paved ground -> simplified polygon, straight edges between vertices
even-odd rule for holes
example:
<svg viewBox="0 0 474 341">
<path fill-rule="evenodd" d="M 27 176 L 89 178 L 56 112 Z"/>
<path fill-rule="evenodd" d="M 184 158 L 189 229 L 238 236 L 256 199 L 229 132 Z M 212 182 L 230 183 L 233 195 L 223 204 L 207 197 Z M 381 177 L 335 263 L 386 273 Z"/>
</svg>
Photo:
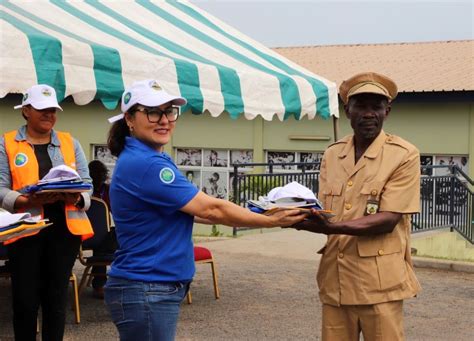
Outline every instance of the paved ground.
<svg viewBox="0 0 474 341">
<path fill-rule="evenodd" d="M 315 284 L 318 256 L 316 252 L 324 242 L 324 237 L 310 233 L 286 230 L 278 232 L 244 236 L 239 238 L 197 243 L 211 249 L 218 263 L 221 299 L 214 300 L 209 265 L 198 265 L 196 277 L 192 287 L 193 305 L 183 303 L 177 338 L 179 340 L 319 340 L 321 312 Z M 405 308 L 407 340 L 471 340 L 474 311 L 474 274 L 427 269 L 416 269 L 424 290 L 417 299 L 406 301 Z M 66 327 L 66 340 L 117 340 L 117 333 L 109 318 L 103 302 L 90 297 L 90 292 L 86 290 L 81 297 L 81 324 L 76 326 L 71 310 Z M 8 282 L 0 279 L 0 340 L 13 340 L 10 323 L 11 319 Z M 80 271 L 81 267 L 77 265 L 76 270 Z"/>
</svg>

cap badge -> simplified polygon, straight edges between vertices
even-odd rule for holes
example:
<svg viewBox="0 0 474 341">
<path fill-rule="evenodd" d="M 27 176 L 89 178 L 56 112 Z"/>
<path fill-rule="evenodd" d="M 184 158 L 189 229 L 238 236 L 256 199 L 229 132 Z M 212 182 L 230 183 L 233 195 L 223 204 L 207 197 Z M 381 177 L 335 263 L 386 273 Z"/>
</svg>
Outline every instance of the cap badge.
<svg viewBox="0 0 474 341">
<path fill-rule="evenodd" d="M 124 103 L 127 104 L 129 103 L 132 96 L 130 92 L 127 92 L 124 96 Z"/>
<path fill-rule="evenodd" d="M 155 90 L 157 91 L 162 90 L 162 89 L 156 81 L 151 81 L 150 83 L 150 87 Z"/>
<path fill-rule="evenodd" d="M 20 167 L 24 166 L 28 161 L 28 158 L 26 154 L 22 153 L 18 153 L 15 157 L 14 162 L 15 166 Z"/>
<path fill-rule="evenodd" d="M 175 178 L 175 174 L 171 168 L 167 167 L 166 167 L 160 170 L 159 177 L 162 182 L 166 184 L 169 184 L 173 182 Z"/>
<path fill-rule="evenodd" d="M 45 87 L 42 91 L 43 96 L 50 97 L 52 95 L 50 90 L 46 88 Z"/>
<path fill-rule="evenodd" d="M 28 98 L 28 93 L 25 93 L 23 97 L 23 102 L 25 102 Z"/>
</svg>

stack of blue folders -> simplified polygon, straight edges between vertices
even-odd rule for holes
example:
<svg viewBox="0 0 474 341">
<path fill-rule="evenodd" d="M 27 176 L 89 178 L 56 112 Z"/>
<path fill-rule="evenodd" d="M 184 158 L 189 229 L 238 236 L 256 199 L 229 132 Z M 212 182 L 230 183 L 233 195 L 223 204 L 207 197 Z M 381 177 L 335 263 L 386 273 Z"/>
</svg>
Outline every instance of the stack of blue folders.
<svg viewBox="0 0 474 341">
<path fill-rule="evenodd" d="M 52 168 L 37 184 L 29 186 L 24 190 L 28 193 L 64 192 L 70 192 L 74 193 L 88 191 L 92 189 L 92 185 L 83 181 L 77 172 L 73 169 L 65 165 L 61 165 Z"/>
<path fill-rule="evenodd" d="M 72 192 L 74 193 L 88 191 L 92 189 L 92 184 L 86 183 L 81 180 L 67 180 L 61 181 L 51 182 L 33 185 L 26 188 L 26 193 L 36 193 L 57 192 Z"/>
</svg>

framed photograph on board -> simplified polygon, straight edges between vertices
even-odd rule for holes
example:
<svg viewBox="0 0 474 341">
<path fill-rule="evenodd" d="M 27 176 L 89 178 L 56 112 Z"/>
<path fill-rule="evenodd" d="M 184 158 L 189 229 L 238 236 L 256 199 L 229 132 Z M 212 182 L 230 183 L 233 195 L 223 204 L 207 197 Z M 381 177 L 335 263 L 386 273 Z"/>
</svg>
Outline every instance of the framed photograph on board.
<svg viewBox="0 0 474 341">
<path fill-rule="evenodd" d="M 179 148 L 176 151 L 176 165 L 179 166 L 196 166 L 200 167 L 202 164 L 202 153 L 201 149 Z"/>
<path fill-rule="evenodd" d="M 203 152 L 203 166 L 206 167 L 228 167 L 228 151 L 226 150 L 210 149 L 205 149 Z"/>
<path fill-rule="evenodd" d="M 227 199 L 228 189 L 228 172 L 204 171 L 202 173 L 202 185 L 201 190 L 205 193 L 216 198 L 223 199 Z"/>
</svg>

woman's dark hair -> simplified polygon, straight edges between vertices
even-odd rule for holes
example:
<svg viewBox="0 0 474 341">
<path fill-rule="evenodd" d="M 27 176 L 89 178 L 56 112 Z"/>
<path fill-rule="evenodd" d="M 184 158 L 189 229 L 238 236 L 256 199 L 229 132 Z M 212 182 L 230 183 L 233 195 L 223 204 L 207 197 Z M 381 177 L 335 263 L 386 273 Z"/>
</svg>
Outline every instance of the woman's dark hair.
<svg viewBox="0 0 474 341">
<path fill-rule="evenodd" d="M 104 184 L 108 177 L 108 170 L 104 163 L 99 160 L 93 160 L 88 164 L 89 172 L 93 182 L 94 190 L 99 190 L 102 185 Z"/>
<path fill-rule="evenodd" d="M 123 118 L 113 123 L 109 131 L 108 139 L 107 143 L 110 151 L 112 155 L 118 157 L 125 147 L 125 141 L 127 136 L 130 136 L 130 131 L 128 126 L 127 126 L 125 118 Z M 131 115 L 134 115 L 137 108 L 138 108 L 138 104 L 134 104 L 127 112 Z"/>
</svg>

